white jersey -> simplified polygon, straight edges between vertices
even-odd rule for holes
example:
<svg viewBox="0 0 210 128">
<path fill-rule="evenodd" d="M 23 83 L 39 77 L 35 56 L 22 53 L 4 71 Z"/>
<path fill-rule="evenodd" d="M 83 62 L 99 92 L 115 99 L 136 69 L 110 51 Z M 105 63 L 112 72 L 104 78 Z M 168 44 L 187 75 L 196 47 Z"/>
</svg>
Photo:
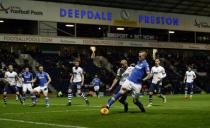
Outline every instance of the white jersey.
<svg viewBox="0 0 210 128">
<path fill-rule="evenodd" d="M 13 72 L 6 71 L 5 73 L 5 77 L 7 81 L 8 81 L 11 86 L 16 86 L 17 82 L 16 77 L 17 79 L 17 74 L 14 70 Z"/>
<path fill-rule="evenodd" d="M 129 76 L 134 68 L 134 67 L 131 66 L 127 68 L 124 72 L 123 74 L 122 72 L 121 78 L 119 84 L 122 85 L 123 85 L 123 84 Z"/>
<path fill-rule="evenodd" d="M 73 67 L 72 69 L 73 75 L 73 82 L 82 82 L 82 78 L 83 70 L 81 67 L 75 68 L 77 67 Z"/>
<path fill-rule="evenodd" d="M 153 75 L 152 83 L 154 84 L 158 84 L 156 83 L 161 82 L 159 83 L 161 86 L 162 82 L 162 79 L 166 77 L 165 69 L 161 66 L 153 66 L 151 70 L 151 74 Z"/>
<path fill-rule="evenodd" d="M 19 82 L 19 80 L 18 79 L 16 86 L 18 87 L 22 87 L 23 79 L 22 77 Z"/>
<path fill-rule="evenodd" d="M 192 83 L 194 80 L 195 75 L 196 76 L 194 71 L 186 71 L 186 75 L 185 73 L 186 79 L 187 84 L 188 83 Z"/>
</svg>

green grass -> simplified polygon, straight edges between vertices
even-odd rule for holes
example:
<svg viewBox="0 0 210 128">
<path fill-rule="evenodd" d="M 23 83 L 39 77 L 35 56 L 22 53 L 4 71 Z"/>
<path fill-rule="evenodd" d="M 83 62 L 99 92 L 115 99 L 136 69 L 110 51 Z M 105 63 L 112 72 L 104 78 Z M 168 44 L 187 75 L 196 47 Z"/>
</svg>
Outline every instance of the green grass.
<svg viewBox="0 0 210 128">
<path fill-rule="evenodd" d="M 50 97 L 51 104 L 50 108 L 45 108 L 43 98 L 39 99 L 39 102 L 37 106 L 33 108 L 29 107 L 31 103 L 29 99 L 27 101 L 25 106 L 21 106 L 18 101 L 14 101 L 14 97 L 9 97 L 8 106 L 0 105 L 0 128 L 58 128 L 76 126 L 71 128 L 78 128 L 82 127 L 91 128 L 210 128 L 210 95 L 195 95 L 191 101 L 187 100 L 184 100 L 183 95 L 177 95 L 173 96 L 169 96 L 166 104 L 161 103 L 160 99 L 154 96 L 154 106 L 150 108 L 146 108 L 147 113 L 142 113 L 134 106 L 132 102 L 131 97 L 128 97 L 129 105 L 129 113 L 123 113 L 123 108 L 117 101 L 110 110 L 109 115 L 103 116 L 99 113 L 101 107 L 100 106 L 104 105 L 109 97 L 103 97 L 98 99 L 91 97 L 89 99 L 91 103 L 89 107 L 86 106 L 81 98 L 74 98 L 72 102 L 73 102 L 71 107 L 65 106 L 66 102 L 66 98 L 60 98 Z M 140 98 L 146 106 L 147 103 L 147 96 Z M 34 122 L 43 123 L 49 123 L 47 124 L 34 124 Z M 61 125 L 61 126 L 50 125 L 52 124 Z M 21 122 L 20 120 L 23 120 L 27 122 Z"/>
</svg>

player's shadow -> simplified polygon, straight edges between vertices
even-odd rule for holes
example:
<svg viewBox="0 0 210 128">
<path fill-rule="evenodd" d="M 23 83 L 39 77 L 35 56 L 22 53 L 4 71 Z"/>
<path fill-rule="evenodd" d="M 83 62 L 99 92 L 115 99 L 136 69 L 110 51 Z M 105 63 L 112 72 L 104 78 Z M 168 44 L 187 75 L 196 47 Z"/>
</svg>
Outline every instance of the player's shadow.
<svg viewBox="0 0 210 128">
<path fill-rule="evenodd" d="M 142 114 L 140 113 L 145 114 L 138 110 L 135 111 L 130 111 L 126 112 L 122 111 L 117 111 L 111 113 L 116 115 L 119 114 Z"/>
<path fill-rule="evenodd" d="M 142 113 L 143 114 L 147 112 L 135 111 L 130 111 L 126 113 L 137 114 Z"/>
<path fill-rule="evenodd" d="M 151 105 L 154 106 L 160 106 L 162 105 L 156 104 Z"/>
</svg>

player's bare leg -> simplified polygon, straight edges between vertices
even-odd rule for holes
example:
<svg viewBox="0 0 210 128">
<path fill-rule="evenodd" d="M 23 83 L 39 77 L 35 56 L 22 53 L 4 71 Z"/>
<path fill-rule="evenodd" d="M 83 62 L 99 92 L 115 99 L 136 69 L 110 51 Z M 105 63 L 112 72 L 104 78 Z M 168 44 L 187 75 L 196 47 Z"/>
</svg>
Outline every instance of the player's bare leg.
<svg viewBox="0 0 210 128">
<path fill-rule="evenodd" d="M 16 96 L 16 101 L 20 100 L 19 99 L 17 95 Z"/>
</svg>

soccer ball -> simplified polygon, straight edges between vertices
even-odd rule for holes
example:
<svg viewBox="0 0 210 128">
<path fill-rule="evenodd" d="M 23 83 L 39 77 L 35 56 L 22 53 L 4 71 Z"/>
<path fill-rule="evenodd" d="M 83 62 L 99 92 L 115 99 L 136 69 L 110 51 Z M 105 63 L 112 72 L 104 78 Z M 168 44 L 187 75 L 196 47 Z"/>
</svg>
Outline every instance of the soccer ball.
<svg viewBox="0 0 210 128">
<path fill-rule="evenodd" d="M 107 108 L 102 108 L 100 111 L 101 115 L 107 115 L 109 113 L 109 109 Z"/>
<path fill-rule="evenodd" d="M 63 95 L 63 94 L 60 90 L 57 95 L 58 97 L 62 97 Z"/>
</svg>

